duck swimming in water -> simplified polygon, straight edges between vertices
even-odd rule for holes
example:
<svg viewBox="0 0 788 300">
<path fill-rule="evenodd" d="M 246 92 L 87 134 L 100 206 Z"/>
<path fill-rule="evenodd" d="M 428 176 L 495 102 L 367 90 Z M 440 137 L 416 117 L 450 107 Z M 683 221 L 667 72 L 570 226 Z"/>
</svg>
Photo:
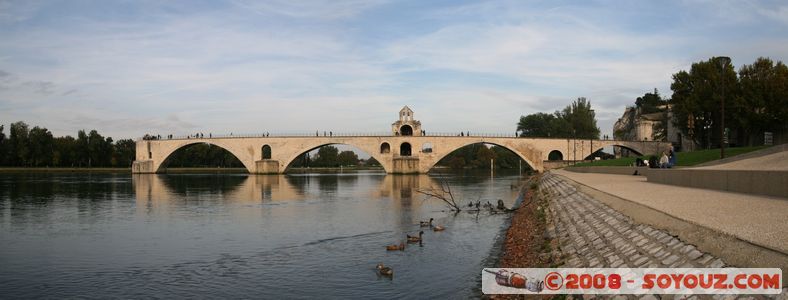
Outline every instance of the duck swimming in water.
<svg viewBox="0 0 788 300">
<path fill-rule="evenodd" d="M 430 218 L 429 221 L 420 221 L 420 227 L 425 227 L 432 226 L 432 223 L 434 219 L 432 218 Z"/>
<path fill-rule="evenodd" d="M 445 227 L 438 225 L 437 225 L 433 227 L 433 231 L 441 231 L 445 230 Z"/>
<path fill-rule="evenodd" d="M 424 232 L 422 231 L 420 231 L 418 236 L 414 236 L 406 235 L 407 239 L 408 242 L 411 243 L 421 242 L 422 240 L 422 236 Z"/>
<path fill-rule="evenodd" d="M 379 263 L 376 267 L 377 270 L 380 275 L 387 276 L 392 276 L 393 274 L 393 269 L 389 267 L 384 266 L 382 263 Z"/>
<path fill-rule="evenodd" d="M 386 250 L 389 251 L 394 251 L 398 250 L 400 251 L 404 251 L 405 247 L 405 243 L 403 242 L 402 241 L 399 245 L 393 244 L 395 245 L 390 245 L 386 246 Z"/>
</svg>

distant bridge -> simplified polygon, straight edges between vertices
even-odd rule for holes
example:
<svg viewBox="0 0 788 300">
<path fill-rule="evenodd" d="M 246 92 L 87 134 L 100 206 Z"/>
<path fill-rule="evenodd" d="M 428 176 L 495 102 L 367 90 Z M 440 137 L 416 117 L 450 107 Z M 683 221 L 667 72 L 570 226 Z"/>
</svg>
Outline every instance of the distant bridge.
<svg viewBox="0 0 788 300">
<path fill-rule="evenodd" d="M 228 151 L 240 160 L 249 173 L 260 174 L 278 174 L 285 173 L 294 161 L 306 153 L 326 145 L 341 144 L 353 146 L 365 152 L 378 161 L 387 173 L 426 173 L 448 154 L 464 146 L 481 143 L 495 145 L 508 149 L 517 155 L 535 170 L 541 172 L 552 167 L 549 157 L 558 157 L 558 161 L 573 160 L 582 160 L 598 150 L 610 146 L 622 147 L 644 155 L 660 153 L 667 150 L 670 144 L 665 142 L 628 141 L 551 138 L 526 138 L 499 135 L 441 134 L 427 134 L 421 127 L 421 122 L 414 119 L 412 110 L 406 106 L 399 112 L 399 120 L 392 124 L 390 133 L 374 135 L 357 134 L 353 135 L 336 135 L 331 132 L 317 132 L 313 135 L 287 135 L 270 137 L 268 134 L 252 136 L 214 136 L 209 134 L 209 138 L 184 137 L 163 139 L 139 139 L 136 144 L 136 160 L 132 166 L 132 173 L 161 173 L 169 157 L 177 150 L 193 144 L 206 143 L 220 147 Z"/>
</svg>

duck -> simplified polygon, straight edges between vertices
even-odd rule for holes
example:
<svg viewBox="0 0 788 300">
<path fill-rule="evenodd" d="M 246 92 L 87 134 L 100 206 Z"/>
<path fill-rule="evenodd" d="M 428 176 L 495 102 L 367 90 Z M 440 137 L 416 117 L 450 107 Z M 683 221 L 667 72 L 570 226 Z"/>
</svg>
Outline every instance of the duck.
<svg viewBox="0 0 788 300">
<path fill-rule="evenodd" d="M 421 242 L 422 240 L 422 236 L 424 232 L 422 231 L 420 231 L 418 236 L 414 236 L 406 235 L 407 239 L 408 242 L 411 243 Z"/>
<path fill-rule="evenodd" d="M 445 227 L 444 227 L 440 225 L 437 225 L 433 227 L 433 231 L 441 231 L 445 230 Z"/>
<path fill-rule="evenodd" d="M 420 221 L 420 227 L 425 227 L 432 226 L 432 223 L 434 219 L 432 218 L 430 218 L 429 221 Z"/>
<path fill-rule="evenodd" d="M 480 206 L 480 201 L 477 201 L 475 204 L 475 208 L 478 210 Z"/>
<path fill-rule="evenodd" d="M 393 269 L 389 267 L 384 266 L 382 263 L 379 263 L 376 267 L 377 270 L 380 275 L 387 276 L 392 276 L 393 274 Z"/>
<path fill-rule="evenodd" d="M 404 251 L 405 247 L 405 243 L 403 242 L 402 241 L 399 245 L 395 244 L 386 246 L 386 250 L 389 251 L 394 251 L 398 250 L 400 251 Z"/>
</svg>

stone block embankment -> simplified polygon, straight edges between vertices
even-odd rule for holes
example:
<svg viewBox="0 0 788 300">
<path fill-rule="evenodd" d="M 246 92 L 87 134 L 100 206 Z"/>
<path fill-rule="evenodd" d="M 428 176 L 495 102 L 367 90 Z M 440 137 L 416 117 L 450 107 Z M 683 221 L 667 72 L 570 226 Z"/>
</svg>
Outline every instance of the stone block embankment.
<svg viewBox="0 0 788 300">
<path fill-rule="evenodd" d="M 561 177 L 548 173 L 542 179 L 540 189 L 548 198 L 551 223 L 548 227 L 548 233 L 558 239 L 566 267 L 722 267 L 726 265 L 721 259 L 698 249 L 694 246 L 684 242 L 664 231 L 637 222 L 578 190 Z"/>
</svg>

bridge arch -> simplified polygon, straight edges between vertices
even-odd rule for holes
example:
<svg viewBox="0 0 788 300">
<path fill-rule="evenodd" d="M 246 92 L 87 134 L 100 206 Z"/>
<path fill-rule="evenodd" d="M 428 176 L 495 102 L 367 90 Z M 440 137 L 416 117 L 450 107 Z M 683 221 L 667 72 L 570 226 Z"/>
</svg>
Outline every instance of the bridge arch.
<svg viewBox="0 0 788 300">
<path fill-rule="evenodd" d="M 553 150 L 549 152 L 548 156 L 548 160 L 551 161 L 560 161 L 564 160 L 564 156 L 562 152 L 559 150 Z"/>
<path fill-rule="evenodd" d="M 518 151 L 516 149 L 505 144 L 482 140 L 478 140 L 460 144 L 456 146 L 452 145 L 452 149 L 448 150 L 441 155 L 435 157 L 434 161 L 432 161 L 428 164 L 427 171 L 435 167 L 435 165 L 448 155 L 459 149 L 470 145 L 479 144 L 488 144 L 496 146 L 501 147 L 515 154 L 522 160 L 526 162 L 530 168 L 534 170 L 541 171 L 540 167 L 539 169 L 540 164 L 536 164 L 525 156 L 525 154 Z"/>
<path fill-rule="evenodd" d="M 290 155 L 286 160 L 281 162 L 282 169 L 282 173 L 286 173 L 297 159 L 307 153 L 325 146 L 336 145 L 344 145 L 351 146 L 362 151 L 379 162 L 386 173 L 390 173 L 390 168 L 383 156 L 392 155 L 389 153 L 381 153 L 368 148 L 362 147 L 353 143 L 350 143 L 344 142 L 325 142 L 308 145 L 300 150 L 299 149 L 295 155 Z M 381 143 L 380 150 L 383 151 L 383 145 L 389 145 L 388 141 L 383 143 Z"/>
<path fill-rule="evenodd" d="M 241 162 L 248 173 L 252 173 L 254 169 L 253 160 L 245 159 L 246 157 L 239 151 L 227 145 L 223 145 L 219 140 L 213 140 L 205 139 L 203 140 L 184 140 L 183 142 L 175 144 L 160 151 L 158 153 L 161 157 L 157 159 L 153 167 L 156 173 L 161 172 L 163 167 L 165 167 L 173 154 L 177 151 L 196 144 L 206 144 L 220 148 L 228 152 Z"/>
<path fill-rule="evenodd" d="M 594 147 L 589 155 L 590 156 L 597 152 L 598 151 L 610 146 L 615 147 L 619 147 L 633 152 L 637 155 L 639 156 L 643 156 L 645 152 L 641 149 L 628 144 L 620 143 L 610 143 L 612 144 L 608 144 L 601 147 Z"/>
</svg>

